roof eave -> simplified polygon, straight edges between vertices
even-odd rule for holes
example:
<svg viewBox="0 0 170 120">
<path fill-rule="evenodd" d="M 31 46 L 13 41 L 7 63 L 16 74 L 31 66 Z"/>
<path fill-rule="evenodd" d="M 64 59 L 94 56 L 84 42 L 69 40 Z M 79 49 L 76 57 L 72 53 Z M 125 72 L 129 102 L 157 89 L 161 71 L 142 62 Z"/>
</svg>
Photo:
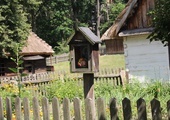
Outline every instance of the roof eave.
<svg viewBox="0 0 170 120">
<path fill-rule="evenodd" d="M 97 43 L 101 43 L 101 40 L 98 40 L 101 38 L 97 38 L 99 39 L 96 41 L 95 41 L 88 36 L 81 28 L 84 28 L 82 27 L 77 28 L 79 29 L 79 30 L 89 42 L 93 45 Z M 94 34 L 93 31 L 92 34 Z M 95 34 L 95 36 L 96 36 L 96 35 Z"/>
<path fill-rule="evenodd" d="M 152 31 L 155 29 L 152 27 L 148 28 L 138 29 L 130 30 L 126 30 L 119 33 L 119 36 L 122 37 L 132 36 L 139 35 L 149 34 L 153 32 Z"/>
</svg>

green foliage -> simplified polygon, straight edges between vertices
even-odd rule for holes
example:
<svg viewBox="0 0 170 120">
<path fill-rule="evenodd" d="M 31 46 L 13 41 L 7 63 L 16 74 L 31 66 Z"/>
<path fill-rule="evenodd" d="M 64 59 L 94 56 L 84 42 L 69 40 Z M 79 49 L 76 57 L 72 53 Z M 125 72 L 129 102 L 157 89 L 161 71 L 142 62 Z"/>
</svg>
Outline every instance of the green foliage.
<svg viewBox="0 0 170 120">
<path fill-rule="evenodd" d="M 1 83 L 0 90 L 1 95 L 0 96 L 1 97 L 3 98 L 3 104 L 5 108 L 5 103 L 6 105 L 5 100 L 7 96 L 10 100 L 11 98 L 12 108 L 14 111 L 15 107 L 15 98 L 18 97 L 19 91 L 18 84 L 13 81 L 15 83 L 9 83 L 11 84 L 7 83 Z M 33 97 L 31 94 L 30 90 L 29 90 L 24 87 L 21 88 L 21 93 L 20 98 L 22 98 L 26 97 L 31 100 Z"/>
<path fill-rule="evenodd" d="M 164 83 L 157 81 L 152 81 L 152 83 L 140 83 L 136 81 L 134 81 L 134 83 L 125 84 L 124 86 L 114 86 L 113 84 L 105 82 L 97 83 L 93 84 L 95 85 L 95 97 L 96 99 L 100 97 L 104 98 L 104 99 L 109 107 L 109 102 L 111 98 L 116 98 L 117 104 L 120 113 L 122 109 L 122 101 L 126 96 L 131 102 L 133 116 L 137 114 L 136 103 L 136 102 L 139 98 L 143 98 L 146 102 L 147 107 L 150 111 L 150 102 L 154 97 L 160 101 L 161 102 L 162 114 L 166 113 L 166 104 L 170 97 L 170 84 L 168 83 Z M 63 98 L 68 98 L 72 101 L 75 97 L 80 97 L 78 98 L 83 99 L 83 87 L 82 83 L 78 82 L 77 79 L 65 78 L 62 80 L 57 80 L 53 81 L 45 86 L 45 90 L 47 95 L 47 98 L 51 101 L 52 97 L 57 97 L 62 103 Z M 19 91 L 18 92 L 18 87 L 14 84 L 1 84 L 0 89 L 1 96 L 4 100 L 7 96 L 8 97 L 12 98 L 13 108 L 14 106 L 14 99 L 17 95 Z M 30 89 L 25 87 L 22 87 L 22 91 L 21 98 L 26 97 L 30 99 L 30 102 L 33 97 L 32 93 L 31 95 L 31 90 L 35 88 Z M 148 113 L 150 112 L 149 110 Z"/>
<path fill-rule="evenodd" d="M 19 0 L 1 0 L 0 3 L 0 38 L 0 55 L 1 57 L 4 53 L 5 52 L 3 51 L 12 53 L 14 48 L 14 44 L 17 43 L 24 44 L 26 39 L 27 39 L 29 31 L 30 26 L 29 25 L 27 22 L 27 19 L 26 14 L 23 10 L 23 8 L 22 4 L 20 4 Z"/>
<path fill-rule="evenodd" d="M 53 97 L 57 97 L 61 102 L 64 98 L 70 98 L 68 99 L 73 100 L 75 97 L 79 97 L 81 100 L 83 97 L 83 88 L 81 84 L 80 86 L 77 82 L 77 80 L 73 79 L 65 78 L 67 79 L 64 79 L 64 81 L 59 80 L 55 81 L 54 81 L 52 85 L 47 87 L 46 89 L 48 94 L 48 98 L 51 100 Z"/>
<path fill-rule="evenodd" d="M 105 83 L 99 84 L 95 84 L 95 97 L 97 98 L 101 97 L 105 99 L 104 100 L 108 102 L 111 98 L 116 98 L 117 104 L 117 105 L 119 108 L 119 112 L 121 112 L 122 108 L 119 107 L 122 106 L 122 101 L 126 96 L 129 100 L 130 98 L 131 103 L 133 116 L 137 115 L 136 102 L 139 98 L 143 98 L 146 102 L 147 108 L 151 108 L 150 107 L 150 101 L 154 98 L 155 98 L 159 100 L 161 102 L 162 114 L 166 113 L 166 104 L 170 97 L 170 84 L 168 83 L 163 83 L 156 81 L 155 83 L 154 81 L 151 83 L 142 83 L 136 82 L 124 85 L 125 86 L 114 86 L 111 84 Z M 148 112 L 148 113 L 150 112 L 149 109 Z"/>
<path fill-rule="evenodd" d="M 149 37 L 151 41 L 155 40 L 156 41 L 160 41 L 165 45 L 169 42 L 170 34 L 170 13 L 169 15 L 170 11 L 170 1 L 168 0 L 156 0 L 155 3 L 155 9 L 149 13 L 152 15 L 153 20 L 153 24 L 154 30 L 149 36 Z"/>
<path fill-rule="evenodd" d="M 69 47 L 64 44 L 66 43 L 62 42 L 58 42 L 58 46 L 54 47 L 54 50 L 56 54 L 62 54 L 70 52 L 69 51 Z"/>
<path fill-rule="evenodd" d="M 21 95 L 21 87 L 22 87 L 21 83 L 21 79 L 23 75 L 21 72 L 23 70 L 22 63 L 23 65 L 22 55 L 19 54 L 21 50 L 22 46 L 23 45 L 19 43 L 15 43 L 13 51 L 14 53 L 11 58 L 11 60 L 15 63 L 16 67 L 14 68 L 7 68 L 9 69 L 13 72 L 16 73 L 17 77 L 18 77 L 17 81 L 16 81 L 18 86 L 19 92 L 18 96 L 20 97 Z"/>
<path fill-rule="evenodd" d="M 15 41 L 16 42 L 23 44 L 27 38 L 29 33 L 30 23 L 33 31 L 41 38 L 49 44 L 55 49 L 56 53 L 61 53 L 62 50 L 66 51 L 62 44 L 66 42 L 67 38 L 70 36 L 74 29 L 75 23 L 79 26 L 85 26 L 92 27 L 92 14 L 96 15 L 96 0 L 90 0 L 92 1 L 86 0 L 81 1 L 75 0 L 49 0 L 51 1 L 45 0 L 22 0 L 24 1 L 16 0 L 0 0 L 0 37 L 1 35 L 0 42 L 0 52 L 3 53 L 4 51 L 8 52 L 12 52 Z M 109 7 L 109 21 L 105 20 L 102 24 L 100 28 L 102 34 L 112 23 L 117 15 L 123 7 L 123 0 L 116 0 L 114 4 Z M 100 5 L 106 4 L 106 0 L 100 0 Z M 102 9 L 101 14 L 105 14 L 106 9 Z M 94 16 L 94 22 L 98 19 Z M 94 11 L 94 13 L 91 12 Z"/>
<path fill-rule="evenodd" d="M 60 42 L 64 43 L 68 37 L 69 37 L 73 30 L 72 28 L 73 24 L 73 21 L 71 20 L 70 9 L 70 2 L 66 0 L 62 0 L 56 1 L 52 0 L 43 5 L 43 7 L 39 10 L 39 14 L 36 17 L 36 21 L 35 23 L 37 24 L 36 29 L 36 31 L 35 31 L 37 34 L 54 48 L 58 47 L 60 45 Z M 57 49 L 58 50 L 59 48 Z"/>
<path fill-rule="evenodd" d="M 114 2 L 116 3 L 114 3 L 109 6 L 109 9 L 108 14 L 109 12 L 108 20 L 105 19 L 104 21 L 101 21 L 100 32 L 102 34 L 113 24 L 118 15 L 123 9 L 125 6 L 125 5 L 124 1 L 118 0 L 116 1 Z M 102 8 L 101 14 L 107 15 L 104 13 L 108 11 L 107 10 L 105 7 L 103 10 Z"/>
</svg>

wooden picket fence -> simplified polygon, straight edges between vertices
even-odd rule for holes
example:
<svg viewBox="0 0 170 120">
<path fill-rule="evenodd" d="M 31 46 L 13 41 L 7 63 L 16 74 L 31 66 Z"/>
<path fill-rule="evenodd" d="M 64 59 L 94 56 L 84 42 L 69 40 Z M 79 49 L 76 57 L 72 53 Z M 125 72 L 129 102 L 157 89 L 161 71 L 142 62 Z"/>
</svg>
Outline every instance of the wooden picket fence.
<svg viewBox="0 0 170 120">
<path fill-rule="evenodd" d="M 38 120 L 71 120 L 109 120 L 107 119 L 116 120 L 150 120 L 148 119 L 157 120 L 169 120 L 170 118 L 170 99 L 167 103 L 167 113 L 166 115 L 161 113 L 161 107 L 160 103 L 161 102 L 156 99 L 155 98 L 150 101 L 150 107 L 147 107 L 146 104 L 145 100 L 141 98 L 138 99 L 136 103 L 137 115 L 133 116 L 134 114 L 132 113 L 131 102 L 128 98 L 124 98 L 122 101 L 122 105 L 118 107 L 117 104 L 116 98 L 111 98 L 109 104 L 105 103 L 104 99 L 100 98 L 98 98 L 95 103 L 89 98 L 81 101 L 79 98 L 75 98 L 72 102 L 67 98 L 63 99 L 63 100 L 62 104 L 57 98 L 54 98 L 49 102 L 47 98 L 43 97 L 40 101 L 38 98 L 34 97 L 31 102 L 28 98 L 25 98 L 21 99 L 18 97 L 16 98 L 13 104 L 12 103 L 10 98 L 6 98 L 4 101 L 0 96 L 0 120 L 33 120 L 31 119 Z M 122 112 L 118 114 L 118 113 L 121 109 Z M 149 108 L 150 110 L 147 109 Z"/>
<path fill-rule="evenodd" d="M 82 78 L 83 74 L 71 74 L 67 71 L 55 71 L 53 72 L 48 72 L 42 73 L 30 74 L 26 76 L 23 76 L 21 81 L 22 81 L 23 84 L 36 84 L 47 83 L 56 79 L 58 79 L 62 80 L 66 78 L 71 78 L 69 79 L 76 78 L 80 81 L 82 81 Z M 98 72 L 99 73 L 94 73 L 94 78 L 95 82 L 113 82 L 113 84 L 118 85 L 123 85 L 126 78 L 126 74 L 124 69 L 120 68 L 116 69 L 103 69 Z M 14 83 L 18 80 L 17 76 L 11 76 L 9 77 L 0 77 L 1 84 L 2 83 L 9 83 L 14 82 Z"/>
<path fill-rule="evenodd" d="M 52 57 L 46 58 L 46 61 L 47 65 L 51 65 L 56 64 L 60 62 L 70 61 L 69 60 L 69 54 L 64 54 L 60 55 L 56 55 Z"/>
</svg>

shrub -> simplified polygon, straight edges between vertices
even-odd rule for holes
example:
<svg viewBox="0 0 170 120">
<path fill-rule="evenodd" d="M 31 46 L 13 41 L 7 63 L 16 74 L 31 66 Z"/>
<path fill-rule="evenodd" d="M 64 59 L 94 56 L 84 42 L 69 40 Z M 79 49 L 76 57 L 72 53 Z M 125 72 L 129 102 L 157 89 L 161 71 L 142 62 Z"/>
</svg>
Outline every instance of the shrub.
<svg viewBox="0 0 170 120">
<path fill-rule="evenodd" d="M 79 97 L 80 99 L 83 98 L 83 86 L 78 84 L 78 82 L 76 80 L 67 78 L 68 79 L 63 80 L 65 81 L 57 80 L 52 83 L 54 84 L 52 84 L 47 87 L 46 86 L 47 96 L 49 99 L 50 101 L 53 97 L 57 97 L 61 102 L 64 98 L 70 98 L 68 99 L 72 100 L 76 97 Z"/>
</svg>

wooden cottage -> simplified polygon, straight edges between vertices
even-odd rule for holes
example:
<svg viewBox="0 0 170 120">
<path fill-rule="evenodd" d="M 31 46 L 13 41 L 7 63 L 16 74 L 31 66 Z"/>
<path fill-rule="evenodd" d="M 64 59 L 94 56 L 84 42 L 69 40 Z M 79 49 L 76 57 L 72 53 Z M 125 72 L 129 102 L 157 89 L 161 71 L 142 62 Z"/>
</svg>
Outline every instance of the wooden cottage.
<svg viewBox="0 0 170 120">
<path fill-rule="evenodd" d="M 154 9 L 154 0 L 129 0 L 125 8 L 119 15 L 113 25 L 108 29 L 104 35 L 106 37 L 110 39 L 114 39 L 116 37 L 121 37 L 123 40 L 125 60 L 125 64 L 126 68 L 129 73 L 129 77 L 130 79 L 135 78 L 141 81 L 150 80 L 154 79 L 155 80 L 169 80 L 170 73 L 169 70 L 169 54 L 168 47 L 164 47 L 162 43 L 158 41 L 154 41 L 152 42 L 147 38 L 150 33 L 151 33 L 153 29 L 152 26 L 152 22 L 151 18 L 148 14 L 150 11 Z"/>
<path fill-rule="evenodd" d="M 48 66 L 46 64 L 46 57 L 52 56 L 52 55 L 54 52 L 52 48 L 44 41 L 35 34 L 36 33 L 31 32 L 27 39 L 26 44 L 23 48 L 21 53 L 20 53 L 23 57 L 23 65 L 24 69 L 23 72 L 28 74 L 30 73 L 34 74 L 35 73 L 46 72 Z M 9 58 L 0 58 L 0 76 L 8 76 L 15 75 L 12 71 L 7 68 L 11 67 L 9 68 L 13 68 L 15 67 L 15 63 Z M 53 67 L 51 66 L 50 66 L 51 68 Z"/>
</svg>

